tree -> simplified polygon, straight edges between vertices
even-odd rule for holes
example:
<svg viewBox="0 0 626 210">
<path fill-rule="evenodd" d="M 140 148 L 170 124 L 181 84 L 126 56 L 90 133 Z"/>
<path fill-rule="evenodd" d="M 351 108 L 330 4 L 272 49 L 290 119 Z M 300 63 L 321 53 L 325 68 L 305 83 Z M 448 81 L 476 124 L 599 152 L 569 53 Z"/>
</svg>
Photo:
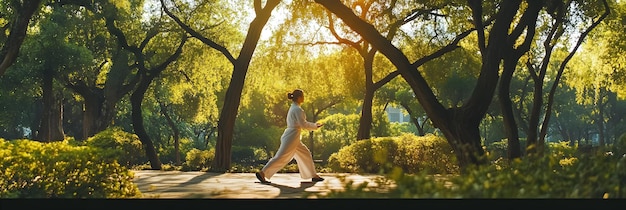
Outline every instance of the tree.
<svg viewBox="0 0 626 210">
<path fill-rule="evenodd" d="M 569 1 L 568 4 L 563 4 L 559 1 L 555 1 L 547 5 L 549 15 L 553 18 L 552 24 L 546 35 L 543 44 L 543 49 L 544 55 L 539 59 L 540 65 L 532 65 L 532 58 L 527 62 L 527 66 L 532 79 L 534 83 L 533 104 L 530 113 L 527 140 L 527 147 L 528 153 L 537 153 L 542 154 L 549 125 L 549 121 L 551 117 L 555 94 L 564 71 L 568 63 L 572 58 L 589 33 L 603 21 L 608 16 L 610 9 L 606 0 L 602 0 L 603 9 L 597 9 L 603 12 L 596 18 L 592 18 L 587 28 L 582 31 L 575 44 L 568 53 L 558 65 L 557 72 L 548 94 L 543 117 L 540 116 L 540 111 L 543 106 L 543 86 L 545 79 L 547 70 L 550 66 L 554 65 L 551 60 L 553 51 L 559 40 L 566 31 L 566 15 L 568 11 L 577 10 L 575 7 L 579 7 L 580 12 L 593 11 L 593 9 L 583 8 L 591 6 L 588 1 L 578 4 L 574 4 L 575 2 Z M 576 17 L 570 17 L 570 22 L 576 23 L 575 19 L 584 19 L 583 15 Z M 505 115 L 505 121 L 509 119 L 514 121 L 512 113 L 509 115 Z M 539 119 L 544 118 L 541 127 L 539 127 Z M 592 17 L 596 13 L 584 14 Z M 580 28 L 580 25 L 576 25 L 571 28 Z M 572 7 L 575 9 L 567 9 Z"/>
<path fill-rule="evenodd" d="M 435 126 L 442 132 L 454 150 L 462 170 L 472 164 L 483 164 L 487 162 L 483 157 L 484 151 L 481 144 L 479 126 L 489 106 L 495 92 L 499 78 L 499 70 L 501 61 L 506 57 L 515 55 L 511 54 L 515 48 L 515 42 L 522 34 L 524 28 L 532 27 L 543 4 L 543 1 L 527 1 L 528 6 L 521 8 L 521 0 L 505 1 L 499 1 L 493 15 L 494 21 L 485 33 L 485 27 L 491 23 L 488 17 L 485 21 L 483 12 L 492 10 L 484 10 L 483 4 L 490 4 L 472 0 L 468 1 L 466 6 L 471 8 L 473 25 L 477 32 L 482 64 L 480 73 L 472 94 L 463 105 L 446 109 L 439 101 L 422 75 L 416 70 L 415 66 L 404 53 L 390 42 L 370 24 L 356 16 L 353 11 L 338 0 L 315 0 L 330 11 L 357 32 L 389 59 L 400 72 L 400 74 L 412 88 L 418 100 Z M 515 22 L 515 16 L 519 11 L 524 21 Z M 534 36 L 534 34 L 527 34 L 526 36 Z"/>
<path fill-rule="evenodd" d="M 57 3 L 63 6 L 67 16 L 71 17 L 66 20 L 66 28 L 73 42 L 88 49 L 93 57 L 91 65 L 78 68 L 67 69 L 58 74 L 59 79 L 65 87 L 80 95 L 83 104 L 81 126 L 82 135 L 74 136 L 80 140 L 84 140 L 98 132 L 102 131 L 112 124 L 114 118 L 117 113 L 116 104 L 134 88 L 139 79 L 138 75 L 132 70 L 136 68 L 128 52 L 121 47 L 123 46 L 115 43 L 116 39 L 111 37 L 111 33 L 106 27 L 106 19 L 125 19 L 136 20 L 129 13 L 125 11 L 131 9 L 121 6 L 98 2 L 88 2 L 67 0 Z M 130 30 L 141 30 L 136 27 L 138 21 L 124 27 L 129 34 L 135 34 Z M 139 13 L 139 10 L 132 10 Z"/>
<path fill-rule="evenodd" d="M 413 28 L 411 32 L 403 32 L 400 28 L 421 19 L 436 22 L 439 17 L 444 15 L 435 12 L 443 5 L 449 3 L 444 1 L 428 2 L 411 5 L 403 1 L 395 1 L 390 4 L 384 1 L 347 1 L 345 4 L 355 11 L 360 18 L 369 22 L 383 34 L 390 41 L 397 41 L 397 37 L 406 36 L 405 33 L 413 33 L 419 39 L 426 36 L 424 31 L 436 30 L 435 26 L 426 24 L 418 29 Z M 359 38 L 358 34 L 348 28 L 345 24 L 340 21 L 335 21 L 330 12 L 324 12 L 321 16 L 329 20 L 324 22 L 329 29 L 331 36 L 338 40 L 335 42 L 322 42 L 320 43 L 339 44 L 355 50 L 362 60 L 362 67 L 365 78 L 363 99 L 361 109 L 361 116 L 357 136 L 357 140 L 364 139 L 369 139 L 373 120 L 372 109 L 375 92 L 392 79 L 399 75 L 398 71 L 391 69 L 386 69 L 374 71 L 375 68 L 385 68 L 381 65 L 375 65 L 374 60 L 379 51 L 366 40 Z M 414 64 L 417 67 L 450 51 L 456 49 L 456 42 L 470 33 L 468 32 L 462 34 L 449 45 L 430 55 L 425 55 Z M 422 45 L 416 48 L 425 49 L 429 49 L 429 46 Z M 426 54 L 426 50 L 422 50 L 421 54 Z M 429 38 L 432 40 L 436 38 Z"/>
<path fill-rule="evenodd" d="M 36 63 L 40 61 L 42 65 L 38 69 L 41 71 L 43 108 L 41 118 L 41 122 L 36 132 L 35 140 L 46 142 L 63 140 L 65 136 L 63 125 L 63 112 L 64 90 L 58 83 L 61 74 L 86 67 L 90 65 L 93 58 L 92 54 L 86 47 L 82 46 L 78 43 L 72 43 L 68 41 L 71 34 L 71 28 L 64 24 L 71 24 L 70 17 L 71 12 L 67 11 L 59 5 L 51 5 L 52 11 L 48 14 L 43 15 L 48 18 L 39 22 L 40 33 L 33 35 L 33 42 L 37 43 L 38 48 L 32 49 L 32 52 L 37 56 L 29 62 Z"/>
<path fill-rule="evenodd" d="M 610 1 L 611 12 L 603 22 L 598 25 L 598 29 L 589 34 L 589 37 L 581 47 L 580 54 L 584 54 L 584 57 L 574 57 L 563 76 L 566 84 L 576 90 L 576 101 L 585 106 L 593 106 L 594 108 L 590 111 L 595 117 L 592 118 L 594 123 L 597 127 L 601 146 L 612 141 L 622 135 L 623 126 L 624 114 L 624 81 L 626 81 L 624 74 L 624 62 L 626 58 L 623 52 L 626 47 L 624 43 L 623 24 L 625 15 L 626 3 L 619 1 Z"/>
<path fill-rule="evenodd" d="M 151 167 L 154 170 L 161 170 L 161 163 L 155 150 L 152 141 L 147 133 L 143 124 L 142 107 L 141 107 L 144 96 L 154 78 L 158 76 L 161 72 L 165 70 L 170 63 L 174 62 L 181 53 L 187 38 L 183 35 L 182 41 L 174 53 L 161 63 L 150 68 L 147 67 L 145 63 L 139 63 L 139 73 L 141 74 L 141 78 L 136 88 L 131 95 L 132 115 L 133 126 L 136 133 L 144 146 L 147 155 L 150 161 Z M 144 49 L 138 48 L 133 48 L 137 56 Z"/>
<path fill-rule="evenodd" d="M 180 19 L 169 10 L 165 4 L 164 0 L 161 1 L 162 6 L 167 15 L 171 17 L 177 24 L 193 37 L 200 40 L 208 46 L 221 52 L 233 65 L 233 70 L 231 79 L 227 89 L 225 98 L 219 118 L 217 127 L 218 131 L 218 136 L 214 161 L 211 169 L 217 171 L 224 171 L 230 169 L 231 159 L 231 151 L 235 122 L 239 107 L 244 84 L 249 65 L 258 42 L 263 28 L 269 19 L 272 11 L 280 2 L 279 0 L 269 0 L 263 6 L 261 0 L 254 0 L 254 11 L 256 16 L 252 21 L 238 57 L 236 59 L 227 48 L 206 36 L 201 34 L 198 30 L 194 29 Z M 199 5 L 206 4 L 204 2 Z"/>
<path fill-rule="evenodd" d="M 155 149 L 153 142 L 145 129 L 143 118 L 142 102 L 147 91 L 153 80 L 157 77 L 173 62 L 182 54 L 182 50 L 187 38 L 186 34 L 183 34 L 180 43 L 173 54 L 167 55 L 167 52 L 161 53 L 150 52 L 147 47 L 149 46 L 151 40 L 155 38 L 160 38 L 158 34 L 169 34 L 176 35 L 176 31 L 168 28 L 160 21 L 154 21 L 151 25 L 147 25 L 145 38 L 138 44 L 130 44 L 127 37 L 121 29 L 116 24 L 115 16 L 105 16 L 106 28 L 116 37 L 121 48 L 133 54 L 135 59 L 135 66 L 138 70 L 137 74 L 139 78 L 137 85 L 131 94 L 130 98 L 131 104 L 131 117 L 134 130 L 142 143 L 153 170 L 161 170 L 161 162 Z M 161 44 L 165 41 L 158 39 Z M 149 52 L 143 52 L 148 50 Z"/>
</svg>

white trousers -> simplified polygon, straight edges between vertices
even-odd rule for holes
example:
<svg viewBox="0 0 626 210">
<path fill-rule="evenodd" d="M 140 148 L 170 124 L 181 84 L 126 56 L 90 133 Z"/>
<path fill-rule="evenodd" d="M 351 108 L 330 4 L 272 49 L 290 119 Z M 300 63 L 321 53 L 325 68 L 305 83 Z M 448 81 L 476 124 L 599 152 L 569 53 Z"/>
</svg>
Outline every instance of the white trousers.
<svg viewBox="0 0 626 210">
<path fill-rule="evenodd" d="M 275 155 L 268 162 L 262 169 L 262 171 L 267 179 L 269 179 L 285 166 L 293 159 L 296 160 L 300 175 L 302 179 L 311 179 L 316 175 L 316 171 L 310 150 L 301 141 L 301 129 L 295 128 L 286 128 L 281 138 L 281 143 L 279 148 Z"/>
</svg>

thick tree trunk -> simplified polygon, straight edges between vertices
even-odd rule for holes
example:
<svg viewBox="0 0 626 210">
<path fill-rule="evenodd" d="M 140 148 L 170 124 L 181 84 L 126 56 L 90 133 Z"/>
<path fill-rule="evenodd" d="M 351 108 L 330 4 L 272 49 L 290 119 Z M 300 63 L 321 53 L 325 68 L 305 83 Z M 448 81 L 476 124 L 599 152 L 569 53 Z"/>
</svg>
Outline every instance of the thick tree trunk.
<svg viewBox="0 0 626 210">
<path fill-rule="evenodd" d="M 101 95 L 96 93 L 90 92 L 90 95 L 82 95 L 84 100 L 83 119 L 83 141 L 101 131 L 100 125 L 104 123 L 101 121 L 103 114 L 102 112 L 104 107 L 104 97 Z"/>
<path fill-rule="evenodd" d="M 216 144 L 215 156 L 211 170 L 214 171 L 224 172 L 230 168 L 231 162 L 231 151 L 234 132 L 234 127 L 239 106 L 243 87 L 247 70 L 247 64 L 245 68 L 239 67 L 236 63 L 230 83 L 227 90 L 225 99 L 218 122 L 218 136 Z"/>
<path fill-rule="evenodd" d="M 43 103 L 43 111 L 42 116 L 36 138 L 35 139 L 42 142 L 62 141 L 64 139 L 64 135 L 62 119 L 62 104 L 56 99 L 53 88 L 53 72 L 49 69 L 45 69 L 44 73 L 42 89 L 43 91 L 42 95 Z"/>
<path fill-rule="evenodd" d="M 80 81 L 76 84 L 66 83 L 65 86 L 71 89 L 78 94 L 82 96 L 83 100 L 83 115 L 82 124 L 83 126 L 82 131 L 83 135 L 81 140 L 85 140 L 90 137 L 108 128 L 110 124 L 111 124 L 116 113 L 116 103 L 130 90 L 123 90 L 128 87 L 113 87 L 109 86 L 104 89 L 114 89 L 120 91 L 118 94 L 114 95 L 109 94 L 105 95 L 105 90 L 95 87 L 90 87 Z"/>
<path fill-rule="evenodd" d="M 143 123 L 142 110 L 142 102 L 145 94 L 152 80 L 148 78 L 142 78 L 139 83 L 136 89 L 132 94 L 130 99 L 131 101 L 131 118 L 133 126 L 135 133 L 139 138 L 145 150 L 148 159 L 153 170 L 159 170 L 162 168 L 162 164 L 157 154 L 153 143 L 150 137 L 146 131 Z"/>
<path fill-rule="evenodd" d="M 112 124 L 114 116 L 117 114 L 116 106 L 119 101 L 133 89 L 138 81 L 139 76 L 134 76 L 127 84 L 123 84 L 127 77 L 132 74 L 130 69 L 127 65 L 128 61 L 128 54 L 118 52 L 118 55 L 113 57 L 113 64 L 108 74 L 104 87 L 100 87 L 96 84 L 88 84 L 81 80 L 75 81 L 71 81 L 67 77 L 65 80 L 65 86 L 82 96 L 83 102 L 82 136 L 78 137 L 84 140 L 106 129 Z"/>
<path fill-rule="evenodd" d="M 450 121 L 455 123 L 450 123 L 445 126 L 440 126 L 439 128 L 453 149 L 461 171 L 465 171 L 466 168 L 471 165 L 479 165 L 484 164 L 487 162 L 484 156 L 484 151 L 482 147 L 479 126 L 479 121 L 471 120 L 468 114 L 453 111 L 451 117 Z"/>
</svg>

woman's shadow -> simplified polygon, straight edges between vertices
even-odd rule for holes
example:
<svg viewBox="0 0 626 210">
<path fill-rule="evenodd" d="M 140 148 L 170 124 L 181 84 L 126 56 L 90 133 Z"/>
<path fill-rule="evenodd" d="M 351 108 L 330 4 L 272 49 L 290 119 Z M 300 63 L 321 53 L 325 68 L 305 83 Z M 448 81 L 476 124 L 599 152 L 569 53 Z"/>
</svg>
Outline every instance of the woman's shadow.
<svg viewBox="0 0 626 210">
<path fill-rule="evenodd" d="M 278 184 L 273 182 L 269 183 L 261 183 L 265 185 L 273 186 L 279 189 L 280 191 L 279 195 L 277 197 L 303 198 L 306 198 L 308 195 L 318 193 L 318 191 L 306 191 L 307 188 L 313 187 L 316 183 L 317 182 L 306 181 L 302 181 L 298 187 L 293 187 L 291 186 Z M 260 183 L 258 181 L 254 183 Z"/>
</svg>

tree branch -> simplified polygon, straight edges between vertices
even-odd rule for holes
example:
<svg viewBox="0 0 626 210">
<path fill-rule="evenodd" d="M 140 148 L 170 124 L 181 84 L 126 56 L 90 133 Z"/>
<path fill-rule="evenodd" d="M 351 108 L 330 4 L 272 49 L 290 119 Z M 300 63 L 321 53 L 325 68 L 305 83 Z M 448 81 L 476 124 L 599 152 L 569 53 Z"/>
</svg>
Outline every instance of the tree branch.
<svg viewBox="0 0 626 210">
<path fill-rule="evenodd" d="M 171 18 L 182 28 L 193 37 L 199 40 L 212 48 L 217 50 L 223 54 L 231 63 L 234 63 L 236 59 L 233 56 L 225 47 L 215 42 L 199 33 L 183 22 L 169 10 L 165 4 L 164 0 L 160 0 L 163 9 L 166 14 Z M 256 6 L 260 7 L 260 1 L 256 0 L 255 3 L 255 10 L 257 10 Z"/>
</svg>

